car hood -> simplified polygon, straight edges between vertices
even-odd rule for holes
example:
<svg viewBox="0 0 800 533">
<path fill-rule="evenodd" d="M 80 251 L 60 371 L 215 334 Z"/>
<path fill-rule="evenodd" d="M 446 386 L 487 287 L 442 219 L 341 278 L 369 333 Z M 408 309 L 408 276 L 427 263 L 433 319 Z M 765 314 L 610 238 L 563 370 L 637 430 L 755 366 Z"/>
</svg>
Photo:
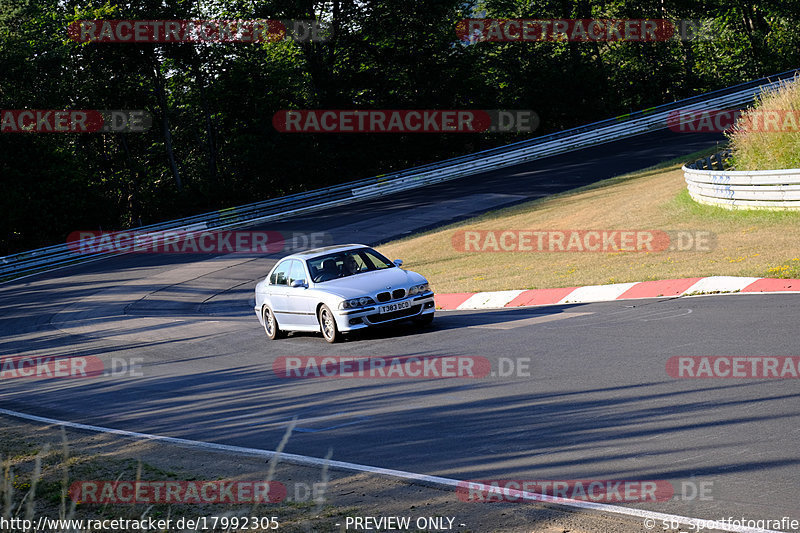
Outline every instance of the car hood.
<svg viewBox="0 0 800 533">
<path fill-rule="evenodd" d="M 388 287 L 395 288 L 407 288 L 413 285 L 425 283 L 426 279 L 418 273 L 397 268 L 368 272 L 316 284 L 315 288 L 341 297 L 345 299 L 369 295 L 373 296 L 380 292 L 386 291 Z"/>
</svg>

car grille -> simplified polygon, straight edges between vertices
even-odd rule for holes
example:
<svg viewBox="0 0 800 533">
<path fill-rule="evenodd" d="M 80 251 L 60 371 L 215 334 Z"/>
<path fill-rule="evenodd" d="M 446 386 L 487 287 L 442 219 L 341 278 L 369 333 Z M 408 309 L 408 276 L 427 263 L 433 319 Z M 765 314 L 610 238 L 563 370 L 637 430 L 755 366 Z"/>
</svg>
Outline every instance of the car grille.
<svg viewBox="0 0 800 533">
<path fill-rule="evenodd" d="M 389 291 L 383 292 L 377 294 L 377 300 L 382 303 L 387 302 L 393 299 L 400 299 L 406 296 L 406 289 L 396 289 L 390 293 Z"/>
<path fill-rule="evenodd" d="M 418 304 L 413 306 L 408 309 L 387 313 L 379 314 L 373 314 L 366 317 L 370 323 L 378 323 L 385 322 L 401 318 L 408 317 L 418 314 L 421 309 L 421 305 Z"/>
</svg>

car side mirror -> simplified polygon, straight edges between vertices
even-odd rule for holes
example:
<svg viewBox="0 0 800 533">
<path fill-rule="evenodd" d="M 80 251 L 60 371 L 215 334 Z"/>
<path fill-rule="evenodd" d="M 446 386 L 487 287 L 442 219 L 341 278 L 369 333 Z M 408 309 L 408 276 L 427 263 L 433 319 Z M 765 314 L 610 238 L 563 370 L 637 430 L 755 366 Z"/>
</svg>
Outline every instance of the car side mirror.
<svg viewBox="0 0 800 533">
<path fill-rule="evenodd" d="M 308 286 L 305 280 L 303 279 L 297 279 L 292 281 L 290 285 L 292 288 L 301 287 L 307 288 Z"/>
<path fill-rule="evenodd" d="M 403 261 L 400 259 L 395 259 L 393 262 L 394 265 L 398 267 L 400 267 L 403 265 Z"/>
</svg>

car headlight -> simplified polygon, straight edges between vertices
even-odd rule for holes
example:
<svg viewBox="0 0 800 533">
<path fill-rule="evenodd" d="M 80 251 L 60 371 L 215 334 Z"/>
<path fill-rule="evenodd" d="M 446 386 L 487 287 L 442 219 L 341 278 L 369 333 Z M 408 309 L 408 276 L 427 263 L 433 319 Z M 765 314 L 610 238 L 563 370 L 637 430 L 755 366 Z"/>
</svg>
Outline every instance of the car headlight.
<svg viewBox="0 0 800 533">
<path fill-rule="evenodd" d="M 370 297 L 362 297 L 343 301 L 339 305 L 339 309 L 349 309 L 361 307 L 375 304 L 374 300 Z"/>
<path fill-rule="evenodd" d="M 425 293 L 429 291 L 429 287 L 428 283 L 423 283 L 423 284 L 412 286 L 409 290 L 409 295 L 413 295 Z"/>
</svg>

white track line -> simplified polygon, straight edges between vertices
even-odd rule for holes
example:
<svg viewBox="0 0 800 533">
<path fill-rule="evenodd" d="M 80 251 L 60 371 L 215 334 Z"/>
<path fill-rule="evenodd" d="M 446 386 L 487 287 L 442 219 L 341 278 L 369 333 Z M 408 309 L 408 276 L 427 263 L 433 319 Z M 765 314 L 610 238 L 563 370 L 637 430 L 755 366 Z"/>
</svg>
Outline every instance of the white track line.
<svg viewBox="0 0 800 533">
<path fill-rule="evenodd" d="M 466 482 L 453 479 L 339 461 L 335 461 L 294 454 L 279 453 L 272 451 L 148 434 L 64 421 L 22 413 L 0 408 L 0 413 L 13 417 L 54 425 L 139 439 L 165 442 L 178 445 L 216 451 L 225 451 L 244 455 L 271 458 L 277 455 L 288 463 L 333 468 L 351 471 L 363 472 L 421 482 L 425 484 L 456 489 Z M 562 498 L 522 491 L 510 491 L 521 499 L 561 505 L 589 510 L 620 514 L 650 520 L 654 527 L 648 529 L 657 530 L 663 522 L 675 523 L 694 526 L 694 530 L 713 529 L 741 533 L 783 533 L 778 531 L 725 524 L 715 524 L 722 527 L 708 527 L 712 521 L 613 505 Z M 472 483 L 479 490 L 492 490 L 490 486 Z"/>
</svg>

